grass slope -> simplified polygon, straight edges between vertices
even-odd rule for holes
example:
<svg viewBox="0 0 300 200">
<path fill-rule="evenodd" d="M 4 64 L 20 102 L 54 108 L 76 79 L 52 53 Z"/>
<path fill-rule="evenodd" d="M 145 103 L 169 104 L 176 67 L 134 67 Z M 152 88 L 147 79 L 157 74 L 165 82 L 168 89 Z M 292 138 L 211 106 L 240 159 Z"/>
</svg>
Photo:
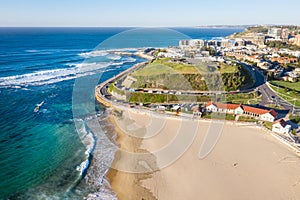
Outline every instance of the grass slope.
<svg viewBox="0 0 300 200">
<path fill-rule="evenodd" d="M 163 89 L 186 90 L 198 90 L 205 91 L 210 90 L 214 91 L 219 90 L 236 90 L 241 87 L 252 82 L 251 77 L 248 73 L 242 66 L 234 65 L 228 65 L 220 62 L 220 66 L 203 64 L 199 65 L 192 65 L 173 61 L 169 58 L 165 58 L 163 59 L 155 60 L 151 63 L 140 69 L 134 72 L 131 76 L 135 77 L 138 81 L 132 87 L 139 88 L 159 88 Z"/>
</svg>

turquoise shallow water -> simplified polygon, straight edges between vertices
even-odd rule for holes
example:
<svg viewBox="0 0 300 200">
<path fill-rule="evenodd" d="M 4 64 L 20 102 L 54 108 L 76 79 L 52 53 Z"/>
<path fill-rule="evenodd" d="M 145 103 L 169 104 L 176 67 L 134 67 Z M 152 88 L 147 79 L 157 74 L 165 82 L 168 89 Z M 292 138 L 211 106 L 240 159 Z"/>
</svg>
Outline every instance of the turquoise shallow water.
<svg viewBox="0 0 300 200">
<path fill-rule="evenodd" d="M 89 185 L 77 169 L 91 157 L 86 154 L 87 146 L 82 143 L 81 136 L 90 133 L 86 123 L 90 123 L 90 118 L 87 114 L 92 107 L 88 104 L 85 111 L 84 102 L 86 98 L 93 101 L 93 84 L 81 89 L 88 92 L 83 97 L 83 104 L 78 106 L 84 110 L 83 115 L 74 119 L 72 111 L 72 97 L 75 78 L 79 76 L 100 82 L 111 77 L 143 60 L 136 57 L 116 57 L 104 51 L 107 49 L 128 47 L 134 38 L 140 40 L 133 47 L 146 46 L 145 38 L 131 35 L 122 36 L 122 44 L 117 39 L 106 42 L 97 56 L 87 59 L 87 55 L 100 43 L 110 37 L 126 29 L 123 28 L 41 28 L 0 28 L 0 161 L 0 199 L 57 199 L 81 199 L 89 193 L 95 191 L 94 187 Z M 222 37 L 241 30 L 227 29 L 205 29 L 183 28 L 178 30 L 193 38 L 202 38 L 206 39 Z M 159 42 L 155 42 L 150 46 L 162 46 L 177 45 L 178 37 L 169 36 L 164 32 L 161 36 Z M 110 147 L 103 143 L 102 132 L 98 132 L 96 144 L 104 147 L 96 150 L 97 156 L 101 159 L 101 152 L 105 147 L 110 152 Z M 96 104 L 96 113 L 102 122 L 103 132 L 107 131 L 104 110 L 101 106 Z M 35 105 L 45 101 L 38 113 L 33 112 Z M 82 124 L 81 134 L 75 128 L 75 121 Z M 103 158 L 103 162 L 109 163 L 109 159 Z M 108 164 L 104 165 L 103 171 L 107 170 Z M 99 74 L 103 74 L 99 80 Z"/>
</svg>

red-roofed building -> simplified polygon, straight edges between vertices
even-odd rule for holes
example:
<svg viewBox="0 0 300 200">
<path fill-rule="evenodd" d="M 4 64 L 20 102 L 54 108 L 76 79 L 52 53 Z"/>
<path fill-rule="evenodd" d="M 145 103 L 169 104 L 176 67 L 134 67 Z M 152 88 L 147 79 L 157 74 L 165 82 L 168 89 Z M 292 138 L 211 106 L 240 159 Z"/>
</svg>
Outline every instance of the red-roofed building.
<svg viewBox="0 0 300 200">
<path fill-rule="evenodd" d="M 281 64 L 285 64 L 294 63 L 298 62 L 298 58 L 281 57 L 273 57 L 275 58 L 270 58 L 270 61 L 273 62 L 277 62 Z"/>
<path fill-rule="evenodd" d="M 291 125 L 288 125 L 284 119 L 281 119 L 277 121 L 272 125 L 272 131 L 277 133 L 284 134 L 288 134 L 291 130 Z"/>
<path fill-rule="evenodd" d="M 274 122 L 276 118 L 278 115 L 278 113 L 272 109 L 273 110 L 269 110 L 257 108 L 249 106 L 243 106 L 244 113 L 242 114 L 258 118 L 263 121 L 265 121 Z"/>
<path fill-rule="evenodd" d="M 230 104 L 218 103 L 208 102 L 206 105 L 206 112 L 225 113 L 229 114 L 242 115 L 253 117 L 260 120 L 265 121 L 274 122 L 278 114 L 277 112 L 273 110 L 269 110 L 257 108 L 249 106 L 245 106 L 241 104 Z"/>
<path fill-rule="evenodd" d="M 237 104 L 230 104 L 216 103 L 210 102 L 206 104 L 206 111 L 209 112 L 217 112 L 221 113 L 236 114 L 242 114 L 243 110 L 242 111 L 241 105 Z"/>
<path fill-rule="evenodd" d="M 259 57 L 255 55 L 250 55 L 252 56 L 249 56 L 245 59 L 255 63 L 259 63 L 260 62 L 260 58 Z"/>
</svg>

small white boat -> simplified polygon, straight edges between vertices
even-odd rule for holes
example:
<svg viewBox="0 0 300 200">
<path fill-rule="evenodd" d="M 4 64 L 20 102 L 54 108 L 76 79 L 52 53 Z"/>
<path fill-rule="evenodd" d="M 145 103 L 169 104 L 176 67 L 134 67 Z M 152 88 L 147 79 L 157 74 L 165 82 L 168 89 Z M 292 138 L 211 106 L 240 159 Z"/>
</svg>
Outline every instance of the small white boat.
<svg viewBox="0 0 300 200">
<path fill-rule="evenodd" d="M 43 101 L 39 104 L 37 104 L 34 110 L 34 112 L 39 112 L 39 111 L 41 107 L 44 103 L 46 101 Z"/>
</svg>

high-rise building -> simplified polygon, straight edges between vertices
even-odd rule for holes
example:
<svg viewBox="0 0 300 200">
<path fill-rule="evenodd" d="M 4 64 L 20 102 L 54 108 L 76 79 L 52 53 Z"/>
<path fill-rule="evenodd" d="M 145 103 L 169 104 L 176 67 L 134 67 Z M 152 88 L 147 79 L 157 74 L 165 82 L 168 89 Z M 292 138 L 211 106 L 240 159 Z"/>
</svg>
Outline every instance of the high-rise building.
<svg viewBox="0 0 300 200">
<path fill-rule="evenodd" d="M 179 43 L 180 48 L 186 48 L 199 49 L 204 46 L 205 46 L 206 42 L 203 40 L 197 39 L 193 39 L 191 40 L 180 40 Z"/>
<path fill-rule="evenodd" d="M 300 35 L 296 35 L 294 39 L 294 44 L 298 46 L 300 46 Z"/>
<path fill-rule="evenodd" d="M 268 35 L 275 38 L 276 39 L 281 39 L 281 28 L 269 28 Z"/>
<path fill-rule="evenodd" d="M 289 29 L 285 28 L 275 28 L 270 27 L 268 33 L 268 35 L 272 37 L 277 40 L 281 40 L 285 42 L 287 42 L 289 37 Z"/>
<path fill-rule="evenodd" d="M 286 29 L 281 29 L 281 39 L 284 41 L 282 42 L 287 42 L 289 37 L 289 30 L 285 28 Z"/>
</svg>

